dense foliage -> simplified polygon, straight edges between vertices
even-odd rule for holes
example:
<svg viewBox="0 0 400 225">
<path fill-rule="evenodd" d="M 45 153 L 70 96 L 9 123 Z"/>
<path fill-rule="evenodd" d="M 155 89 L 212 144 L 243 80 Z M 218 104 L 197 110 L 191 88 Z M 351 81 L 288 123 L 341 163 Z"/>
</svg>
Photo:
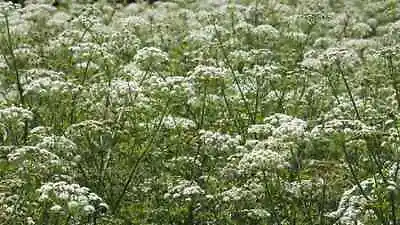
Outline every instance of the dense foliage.
<svg viewBox="0 0 400 225">
<path fill-rule="evenodd" d="M 50 1 L 26 1 L 24 7 L 0 0 L 0 224 L 57 225 L 99 224 L 175 225 L 204 224 L 227 225 L 239 224 L 282 225 L 308 224 L 331 225 L 400 225 L 400 9 L 398 0 L 177 0 L 150 5 L 143 3 L 123 6 L 104 1 L 88 4 L 83 1 L 71 0 L 54 7 Z"/>
</svg>

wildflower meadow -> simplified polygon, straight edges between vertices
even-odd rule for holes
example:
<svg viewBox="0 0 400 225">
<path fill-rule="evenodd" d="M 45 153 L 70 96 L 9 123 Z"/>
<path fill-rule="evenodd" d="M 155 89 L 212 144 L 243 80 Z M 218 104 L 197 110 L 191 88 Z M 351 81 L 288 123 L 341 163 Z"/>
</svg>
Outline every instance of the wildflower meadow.
<svg viewBox="0 0 400 225">
<path fill-rule="evenodd" d="M 0 225 L 400 225 L 400 2 L 396 0 L 171 0 L 157 1 L 151 4 L 146 1 L 127 2 L 74 0 L 27 0 L 20 4 L 0 0 Z"/>
</svg>

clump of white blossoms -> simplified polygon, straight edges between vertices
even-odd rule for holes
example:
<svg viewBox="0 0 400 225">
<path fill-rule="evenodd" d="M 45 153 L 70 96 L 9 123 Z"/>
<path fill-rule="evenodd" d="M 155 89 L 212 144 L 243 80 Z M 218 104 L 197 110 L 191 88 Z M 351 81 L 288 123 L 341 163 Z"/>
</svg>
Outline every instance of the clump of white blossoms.
<svg viewBox="0 0 400 225">
<path fill-rule="evenodd" d="M 247 174 L 251 174 L 259 172 L 264 172 L 273 171 L 283 167 L 286 163 L 286 159 L 285 155 L 280 152 L 277 152 L 271 149 L 268 145 L 269 144 L 261 143 L 255 146 L 250 152 L 244 154 L 239 163 L 238 167 L 242 173 Z"/>
<path fill-rule="evenodd" d="M 52 177 L 56 173 L 65 173 L 67 169 L 62 158 L 47 149 L 41 148 L 34 146 L 22 146 L 14 149 L 7 155 L 7 159 L 9 164 L 15 166 L 16 170 L 12 173 L 23 179 L 26 184 L 35 184 L 41 180 L 46 180 Z"/>
<path fill-rule="evenodd" d="M 320 59 L 323 64 L 329 67 L 333 66 L 333 68 L 338 67 L 342 70 L 352 69 L 361 64 L 360 59 L 360 58 L 356 51 L 352 49 L 348 48 L 340 47 L 331 47 L 324 51 Z"/>
<path fill-rule="evenodd" d="M 113 79 L 110 84 L 110 95 L 111 101 L 115 103 L 122 104 L 130 102 L 136 99 L 136 96 L 140 93 L 141 89 L 136 82 L 132 81 L 128 81 L 120 79 Z M 97 88 L 101 89 L 101 86 Z"/>
<path fill-rule="evenodd" d="M 283 114 L 275 114 L 273 115 L 265 118 L 264 121 L 266 123 L 275 126 L 271 134 L 275 137 L 279 137 L 283 138 L 290 137 L 299 138 L 304 137 L 307 127 L 307 123 L 306 121 Z"/>
<path fill-rule="evenodd" d="M 50 136 L 46 136 L 41 139 L 36 145 L 36 147 L 41 148 L 48 149 L 57 154 L 63 155 L 69 157 L 73 156 L 74 152 L 76 152 L 77 148 L 77 145 L 71 140 L 63 136 L 57 136 L 54 135 Z"/>
<path fill-rule="evenodd" d="M 21 5 L 20 4 L 16 4 L 12 2 L 8 1 L 3 1 L 5 2 L 0 2 L 0 14 L 3 16 L 8 16 L 8 15 L 16 10 L 20 10 L 21 9 Z"/>
<path fill-rule="evenodd" d="M 191 201 L 191 200 L 200 196 L 204 194 L 206 192 L 194 181 L 184 180 L 180 180 L 177 184 L 169 188 L 168 192 L 164 194 L 164 198 L 167 199 L 180 199 L 186 201 Z"/>
<path fill-rule="evenodd" d="M 281 139 L 290 138 L 300 138 L 304 137 L 307 132 L 307 122 L 303 120 L 287 115 L 277 113 L 279 114 L 274 114 L 265 118 L 264 119 L 264 124 L 257 124 L 251 125 L 248 129 L 249 134 L 255 134 L 259 137 L 264 137 L 273 136 L 277 138 L 283 138 Z"/>
<path fill-rule="evenodd" d="M 156 70 L 162 68 L 163 64 L 167 62 L 168 60 L 168 54 L 160 49 L 155 47 L 145 47 L 143 48 L 138 50 L 135 56 L 134 57 L 134 62 L 141 68 L 145 70 Z"/>
<path fill-rule="evenodd" d="M 57 9 L 49 4 L 29 4 L 22 8 L 22 13 L 23 11 L 22 17 L 27 20 L 33 20 L 31 21 L 40 20 L 46 20 L 50 18 L 50 17 Z"/>
<path fill-rule="evenodd" d="M 376 132 L 375 128 L 367 125 L 362 122 L 358 120 L 342 120 L 334 119 L 329 121 L 328 121 L 320 125 L 315 126 L 311 131 L 310 134 L 313 137 L 317 137 L 327 135 L 343 134 L 351 136 L 355 136 L 358 137 L 366 135 L 370 135 Z"/>
<path fill-rule="evenodd" d="M 168 115 L 169 116 L 167 116 L 163 118 L 161 123 L 164 128 L 169 129 L 178 129 L 189 130 L 195 128 L 196 126 L 195 122 L 191 120 L 186 118 Z M 153 121 L 154 126 L 156 126 L 159 121 L 157 119 Z"/>
<path fill-rule="evenodd" d="M 200 82 L 213 82 L 220 81 L 226 79 L 228 75 L 228 71 L 225 68 L 221 67 L 209 66 L 203 65 L 199 65 L 194 68 L 194 70 L 190 72 L 190 78 L 195 81 Z"/>
<path fill-rule="evenodd" d="M 284 185 L 287 192 L 291 194 L 296 198 L 300 198 L 305 195 L 311 195 L 316 193 L 324 184 L 324 180 L 322 179 L 315 179 L 313 180 L 309 179 L 306 179 L 302 180 L 289 182 Z"/>
<path fill-rule="evenodd" d="M 73 58 L 76 62 L 77 65 L 84 62 L 85 63 L 92 62 L 98 64 L 102 62 L 107 60 L 108 63 L 112 63 L 114 58 L 112 54 L 109 53 L 107 48 L 104 45 L 88 41 L 89 42 L 80 42 L 70 47 L 69 46 L 69 51 L 72 52 Z"/>
<path fill-rule="evenodd" d="M 356 185 L 349 189 L 344 192 L 340 200 L 337 210 L 326 214 L 327 217 L 335 218 L 337 222 L 334 224 L 341 225 L 363 224 L 366 222 L 371 222 L 369 221 L 363 221 L 363 218 L 365 218 L 365 214 L 370 213 L 367 207 L 369 202 L 373 201 L 373 195 L 371 195 L 375 186 L 375 181 L 372 179 L 368 179 L 360 182 L 360 186 Z M 362 192 L 360 189 L 361 186 Z"/>
<path fill-rule="evenodd" d="M 240 211 L 240 212 L 245 214 L 248 218 L 260 220 L 267 218 L 271 216 L 271 213 L 268 211 L 264 209 L 260 208 L 255 208 L 253 209 L 245 209 Z"/>
<path fill-rule="evenodd" d="M 53 153 L 48 151 L 48 150 L 42 148 L 31 146 L 22 146 L 24 147 L 17 148 L 7 155 L 9 161 L 11 161 L 26 160 L 30 158 L 32 160 L 39 161 L 42 159 L 44 159 L 49 162 L 54 162 L 57 164 L 59 160 L 59 157 Z"/>
<path fill-rule="evenodd" d="M 271 135 L 275 127 L 273 125 L 266 123 L 268 124 L 254 124 L 249 126 L 248 131 L 249 134 L 255 134 L 261 136 L 267 136 Z"/>
<path fill-rule="evenodd" d="M 68 129 L 67 127 L 66 135 L 67 134 L 73 137 L 79 137 L 84 136 L 85 133 L 90 134 L 111 134 L 111 130 L 110 129 L 105 123 L 105 122 L 93 120 L 87 120 L 76 124 L 71 125 Z"/>
<path fill-rule="evenodd" d="M 278 30 L 274 27 L 268 24 L 263 24 L 258 26 L 257 26 L 252 29 L 251 30 L 251 31 L 256 37 L 265 39 L 270 40 L 274 40 L 279 38 L 280 36 L 280 34 Z"/>
<path fill-rule="evenodd" d="M 149 94 L 154 98 L 163 98 L 161 99 L 169 98 L 173 102 L 177 104 L 181 104 L 181 102 L 190 97 L 195 95 L 193 88 L 193 84 L 191 83 L 189 78 L 182 76 L 169 76 L 163 77 L 156 75 L 152 75 L 147 79 L 142 81 L 142 86 L 145 92 Z"/>
<path fill-rule="evenodd" d="M 53 183 L 53 182 L 44 183 L 37 191 L 39 195 L 38 200 L 41 203 L 49 206 L 51 211 L 60 211 L 70 215 L 74 217 L 78 217 L 84 215 L 90 215 L 96 212 L 96 211 L 103 212 L 109 208 L 100 197 L 94 193 L 90 192 L 89 188 L 82 187 L 78 184 L 70 184 L 63 181 Z"/>
<path fill-rule="evenodd" d="M 16 137 L 21 137 L 25 135 L 25 133 L 24 129 L 26 125 L 27 122 L 32 120 L 33 118 L 33 113 L 25 108 L 13 106 L 11 106 L 6 108 L 0 109 L 0 137 L 4 140 L 2 141 L 11 140 L 10 138 L 14 138 L 14 141 L 17 140 Z"/>
<path fill-rule="evenodd" d="M 223 202 L 234 203 L 232 202 L 240 203 L 241 201 L 248 200 L 252 202 L 256 202 L 258 200 L 263 198 L 265 194 L 264 191 L 264 186 L 261 184 L 253 181 L 249 181 L 239 187 L 233 186 L 228 189 L 225 190 L 220 193 L 219 196 Z"/>
<path fill-rule="evenodd" d="M 33 113 L 30 111 L 21 107 L 11 106 L 11 107 L 0 109 L 0 121 L 3 123 L 7 123 L 16 122 L 19 124 L 26 120 L 32 120 L 33 116 Z"/>
<path fill-rule="evenodd" d="M 224 152 L 235 151 L 236 147 L 240 145 L 241 139 L 242 139 L 240 135 L 235 135 L 235 136 L 218 132 L 215 132 L 207 130 L 200 130 L 199 133 L 199 138 L 204 145 L 206 146 L 206 150 L 211 152 L 215 151 L 219 153 Z"/>
<path fill-rule="evenodd" d="M 42 69 L 31 69 L 24 72 L 24 80 L 22 80 L 23 84 L 24 95 L 29 95 L 35 97 L 53 97 L 58 95 L 67 94 L 76 91 L 76 86 L 72 83 L 64 79 L 65 75 L 63 72 L 59 72 L 50 70 Z"/>
</svg>

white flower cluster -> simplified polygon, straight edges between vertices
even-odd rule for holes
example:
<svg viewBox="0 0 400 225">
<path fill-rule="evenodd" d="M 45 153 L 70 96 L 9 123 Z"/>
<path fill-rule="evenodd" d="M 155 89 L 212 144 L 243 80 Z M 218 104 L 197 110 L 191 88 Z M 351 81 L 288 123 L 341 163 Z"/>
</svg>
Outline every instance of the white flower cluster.
<svg viewBox="0 0 400 225">
<path fill-rule="evenodd" d="M 355 49 L 361 49 L 361 51 L 365 47 L 373 46 L 373 43 L 369 42 L 362 43 L 354 40 L 345 44 L 340 47 L 330 47 L 322 52 L 318 52 L 314 50 L 310 50 L 303 55 L 305 56 L 301 64 L 302 66 L 309 69 L 313 69 L 318 71 L 322 71 L 322 69 L 332 68 L 336 68 L 346 72 L 347 69 L 352 69 L 361 64 L 360 56 Z M 315 44 L 317 46 L 326 45 L 330 45 L 330 40 L 322 39 L 318 39 Z"/>
<path fill-rule="evenodd" d="M 369 201 L 362 195 L 360 190 L 358 186 L 354 185 L 351 189 L 345 191 L 342 196 L 336 211 L 326 214 L 326 216 L 331 217 L 337 219 L 337 222 L 334 224 L 341 225 L 364 224 L 363 217 L 367 212 L 367 208 L 366 207 Z M 366 194 L 370 194 L 375 182 L 373 179 L 368 179 L 361 182 L 360 185 L 363 190 Z M 369 195 L 368 197 L 370 198 L 373 196 Z"/>
<path fill-rule="evenodd" d="M 58 163 L 59 159 L 59 157 L 53 153 L 48 151 L 48 150 L 42 148 L 31 146 L 22 146 L 24 147 L 17 148 L 7 155 L 9 161 L 13 161 L 22 160 L 28 157 L 28 155 L 31 159 L 39 161 L 40 159 L 44 159 L 48 160 L 49 163 L 53 162 Z"/>
<path fill-rule="evenodd" d="M 195 122 L 189 119 L 181 117 L 173 116 L 169 115 L 169 116 L 164 117 L 162 122 L 162 126 L 167 129 L 180 129 L 189 130 L 195 128 L 196 126 Z M 156 119 L 156 120 L 152 121 L 155 126 L 160 121 Z"/>
<path fill-rule="evenodd" d="M 20 4 L 16 4 L 10 1 L 4 1 L 0 2 L 0 15 L 3 16 L 7 16 L 15 10 L 19 9 L 20 11 L 21 6 Z"/>
<path fill-rule="evenodd" d="M 287 115 L 283 114 L 274 114 L 265 118 L 264 121 L 265 124 L 256 124 L 252 125 L 248 128 L 248 132 L 253 134 L 264 135 L 268 136 L 271 135 L 277 138 L 301 138 L 305 136 L 307 127 L 307 122 L 303 120 Z"/>
<path fill-rule="evenodd" d="M 176 184 L 176 185 L 170 188 L 166 194 L 164 194 L 164 198 L 167 199 L 181 199 L 186 201 L 190 201 L 197 196 L 203 195 L 205 192 L 195 181 L 181 180 Z"/>
<path fill-rule="evenodd" d="M 71 157 L 77 149 L 77 145 L 74 142 L 67 138 L 63 136 L 58 136 L 52 135 L 54 136 L 49 136 L 43 137 L 41 141 L 35 145 L 37 146 L 35 147 L 41 148 L 48 149 L 55 153 L 64 155 L 65 156 Z"/>
<path fill-rule="evenodd" d="M 148 93 L 155 97 L 166 97 L 171 96 L 172 100 L 177 99 L 180 105 L 180 100 L 188 97 L 194 95 L 193 86 L 190 81 L 187 77 L 179 76 L 169 76 L 165 77 L 155 76 L 151 76 L 143 82 L 143 89 Z"/>
<path fill-rule="evenodd" d="M 249 134 L 265 135 L 267 136 L 272 135 L 272 131 L 273 131 L 275 127 L 273 125 L 266 123 L 268 124 L 254 124 L 249 126 L 248 131 Z"/>
<path fill-rule="evenodd" d="M 234 187 L 231 188 L 221 193 L 222 199 L 224 202 L 239 201 L 245 198 L 246 197 L 243 193 L 243 192 L 242 188 L 239 188 L 234 186 Z"/>
<path fill-rule="evenodd" d="M 333 48 L 328 48 L 323 54 L 321 60 L 323 63 L 329 66 L 340 66 L 342 70 L 343 69 L 353 68 L 356 66 L 360 64 L 360 59 L 358 55 L 353 49 L 339 48 L 331 47 Z"/>
<path fill-rule="evenodd" d="M 66 133 L 71 136 L 75 137 L 83 135 L 84 132 L 94 134 L 111 134 L 111 132 L 110 128 L 105 125 L 104 122 L 93 120 L 87 120 L 76 124 L 71 125 L 67 130 Z"/>
<path fill-rule="evenodd" d="M 54 153 L 46 149 L 33 146 L 22 146 L 12 150 L 7 156 L 8 162 L 16 167 L 15 174 L 21 177 L 32 176 L 32 181 L 26 181 L 31 182 L 34 180 L 43 179 L 47 179 L 50 177 L 56 175 L 53 173 L 65 173 L 66 169 L 63 159 Z"/>
<path fill-rule="evenodd" d="M 273 136 L 278 137 L 302 137 L 305 135 L 307 126 L 307 122 L 303 120 L 286 115 L 282 114 L 275 114 L 273 115 L 265 118 L 263 122 L 276 126 L 272 133 Z"/>
<path fill-rule="evenodd" d="M 368 135 L 372 134 L 376 132 L 374 127 L 369 126 L 358 120 L 341 120 L 336 119 L 325 122 L 324 124 L 315 126 L 311 131 L 310 134 L 313 137 L 317 137 L 327 135 L 343 134 L 353 136 L 359 136 Z"/>
<path fill-rule="evenodd" d="M 200 167 L 202 164 L 198 157 L 186 156 L 181 156 L 177 157 L 174 157 L 167 162 L 166 165 L 166 166 L 175 167 L 178 165 L 198 166 Z"/>
<path fill-rule="evenodd" d="M 46 24 L 51 27 L 53 27 L 63 29 L 67 29 L 68 25 L 68 21 L 72 19 L 71 15 L 65 12 L 61 12 L 57 11 L 52 15 L 50 19 L 48 19 Z"/>
<path fill-rule="evenodd" d="M 305 180 L 295 181 L 286 183 L 285 186 L 285 190 L 290 193 L 297 198 L 301 198 L 304 195 L 308 195 L 312 194 L 318 190 L 324 183 L 325 182 L 321 179 L 317 180 L 311 180 L 307 179 Z"/>
<path fill-rule="evenodd" d="M 248 217 L 254 219 L 264 219 L 270 217 L 271 215 L 267 210 L 260 208 L 256 208 L 252 209 L 246 209 L 239 211 L 243 213 Z"/>
<path fill-rule="evenodd" d="M 145 47 L 143 48 L 138 50 L 135 56 L 134 57 L 134 62 L 146 70 L 150 69 L 152 69 L 148 67 L 153 67 L 157 68 L 161 66 L 164 63 L 168 61 L 168 54 L 161 50 L 161 49 L 154 47 Z"/>
<path fill-rule="evenodd" d="M 26 81 L 23 86 L 24 95 L 28 95 L 45 96 L 54 97 L 60 94 L 66 94 L 70 93 L 75 90 L 75 85 L 72 83 L 64 80 L 63 75 L 65 74 L 61 73 L 47 70 L 33 69 L 34 70 L 29 70 L 25 72 Z"/>
<path fill-rule="evenodd" d="M 210 66 L 202 65 L 197 65 L 191 73 L 190 71 L 190 78 L 195 81 L 203 82 L 208 81 L 216 81 L 223 80 L 227 77 L 228 73 L 226 69 L 221 67 Z"/>
<path fill-rule="evenodd" d="M 133 100 L 134 98 L 141 90 L 136 83 L 136 82 L 132 81 L 128 81 L 119 79 L 115 79 L 111 81 L 110 88 L 110 95 L 112 99 L 113 102 L 118 103 L 122 103 L 129 102 L 126 100 Z"/>
<path fill-rule="evenodd" d="M 29 65 L 33 66 L 38 67 L 38 65 L 42 59 L 43 58 L 39 56 L 36 48 L 28 44 L 20 44 L 22 45 L 18 45 L 18 47 L 14 49 L 15 58 L 21 63 L 24 63 L 24 65 Z M 27 29 L 24 27 L 20 29 Z"/>
<path fill-rule="evenodd" d="M 272 40 L 274 40 L 280 37 L 280 34 L 278 30 L 272 26 L 268 24 L 261 24 L 263 25 L 259 25 L 252 29 L 251 30 L 256 37 Z"/>
<path fill-rule="evenodd" d="M 4 122 L 5 123 L 9 122 L 16 121 L 22 122 L 26 120 L 32 120 L 33 118 L 33 113 L 30 111 L 21 107 L 11 106 L 11 107 L 0 109 L 0 122 Z"/>
<path fill-rule="evenodd" d="M 227 134 L 223 134 L 223 133 L 206 130 L 200 130 L 199 133 L 200 137 L 199 138 L 206 147 L 206 149 L 208 149 L 212 151 L 223 152 L 228 152 L 236 149 L 236 147 L 240 145 L 241 139 L 242 139 L 240 135 L 236 135 L 234 136 Z"/>
<path fill-rule="evenodd" d="M 56 8 L 48 4 L 30 4 L 22 8 L 22 13 L 23 11 L 22 18 L 23 18 L 27 20 L 45 20 L 49 19 L 52 14 L 56 11 Z"/>
<path fill-rule="evenodd" d="M 284 165 L 286 157 L 282 153 L 276 152 L 267 147 L 268 148 L 260 147 L 264 145 L 258 144 L 253 150 L 248 153 L 244 154 L 244 155 L 240 161 L 238 166 L 240 170 L 244 173 L 249 173 L 251 174 L 255 172 L 264 172 L 272 171 L 276 169 L 280 168 Z"/>
<path fill-rule="evenodd" d="M 69 46 L 69 50 L 72 54 L 75 60 L 79 62 L 84 62 L 93 61 L 95 62 L 100 61 L 96 59 L 108 60 L 112 60 L 113 56 L 109 53 L 105 46 L 96 43 L 90 42 L 80 42 L 70 47 Z"/>
<path fill-rule="evenodd" d="M 241 203 L 239 202 L 247 200 L 245 201 L 255 202 L 259 199 L 263 199 L 265 191 L 264 187 L 261 183 L 253 182 L 255 181 L 250 181 L 239 187 L 233 186 L 219 194 L 223 202 L 236 202 Z"/>
<path fill-rule="evenodd" d="M 53 204 L 50 209 L 51 211 L 59 213 L 63 212 L 72 215 L 82 214 L 83 215 L 89 215 L 94 213 L 98 210 L 105 211 L 108 207 L 99 196 L 92 192 L 90 192 L 89 188 L 83 187 L 77 184 L 70 184 L 64 181 L 60 181 L 55 183 L 51 182 L 43 184 L 38 190 L 39 196 L 39 202 L 49 202 Z"/>
</svg>

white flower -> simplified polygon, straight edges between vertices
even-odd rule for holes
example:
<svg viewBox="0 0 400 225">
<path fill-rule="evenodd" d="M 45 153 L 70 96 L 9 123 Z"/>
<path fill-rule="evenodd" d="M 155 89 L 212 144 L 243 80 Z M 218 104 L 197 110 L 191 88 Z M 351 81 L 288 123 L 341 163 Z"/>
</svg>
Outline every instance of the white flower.
<svg viewBox="0 0 400 225">
<path fill-rule="evenodd" d="M 10 122 L 18 120 L 18 121 L 31 120 L 33 119 L 33 113 L 30 111 L 21 107 L 11 106 L 11 107 L 0 109 L 0 121 L 5 122 L 7 121 Z"/>
<path fill-rule="evenodd" d="M 355 223 L 360 224 L 362 217 L 365 212 L 365 208 L 368 204 L 368 200 L 361 192 L 358 186 L 354 185 L 353 187 L 345 191 L 343 194 L 336 211 L 326 214 L 326 216 L 338 219 L 338 222 L 334 224 L 340 224 L 351 225 Z M 368 179 L 361 182 L 360 185 L 364 192 L 372 199 L 371 193 L 372 187 L 373 189 L 375 183 L 373 179 Z"/>
<path fill-rule="evenodd" d="M 275 39 L 279 38 L 280 35 L 278 30 L 272 26 L 268 24 L 262 24 L 252 29 L 253 34 L 260 37 L 264 38 Z"/>
<path fill-rule="evenodd" d="M 89 188 L 83 187 L 77 184 L 70 184 L 64 181 L 57 182 L 49 182 L 44 184 L 37 190 L 39 194 L 40 198 L 49 200 L 50 195 L 53 201 L 62 202 L 69 212 L 74 213 L 80 212 L 86 214 L 91 214 L 96 211 L 94 207 L 104 202 L 101 198 L 95 194 L 91 192 Z M 46 195 L 46 198 L 42 197 Z"/>
<path fill-rule="evenodd" d="M 321 125 L 318 125 L 313 128 L 311 132 L 311 136 L 316 137 L 324 135 L 343 134 L 358 136 L 365 135 L 369 135 L 374 133 L 376 128 L 368 126 L 362 122 L 357 120 L 342 120 L 334 119 L 329 121 L 328 121 Z"/>
<path fill-rule="evenodd" d="M 171 116 L 170 115 L 165 117 L 164 116 L 162 123 L 163 126 L 168 129 L 173 129 L 182 128 L 188 130 L 186 129 L 191 129 L 196 127 L 196 126 L 195 122 L 189 119 L 181 117 Z M 153 122 L 156 126 L 158 121 L 158 120 L 154 120 Z"/>
<path fill-rule="evenodd" d="M 231 188 L 227 190 L 222 193 L 221 192 L 222 198 L 222 199 L 224 202 L 239 201 L 243 199 L 246 196 L 242 194 L 243 190 L 240 188 L 234 186 L 234 187 Z"/>
<path fill-rule="evenodd" d="M 11 13 L 15 11 L 13 10 L 17 10 L 21 8 L 21 5 L 19 4 L 14 3 L 10 1 L 3 1 L 1 2 L 0 3 L 0 14 L 1 16 L 5 15 L 9 15 Z"/>
<path fill-rule="evenodd" d="M 252 218 L 259 219 L 263 219 L 271 216 L 271 215 L 267 210 L 263 209 L 243 209 L 245 210 L 240 210 L 244 213 L 249 217 Z"/>
<path fill-rule="evenodd" d="M 202 81 L 215 80 L 223 80 L 228 74 L 226 69 L 224 68 L 212 66 L 198 65 L 190 74 L 191 79 L 196 80 Z"/>
<path fill-rule="evenodd" d="M 88 215 L 92 214 L 96 211 L 94 207 L 95 206 L 89 205 L 85 205 L 83 208 L 84 213 Z"/>
<path fill-rule="evenodd" d="M 183 199 L 192 198 L 196 196 L 204 194 L 205 192 L 195 181 L 181 180 L 177 183 L 177 184 L 170 189 L 167 194 L 164 195 L 165 198 L 169 198 L 172 196 L 173 200 L 178 198 Z"/>
<path fill-rule="evenodd" d="M 246 173 L 251 173 L 255 171 L 267 171 L 275 169 L 281 166 L 282 166 L 285 161 L 285 157 L 281 154 L 273 151 L 267 148 L 260 148 L 256 147 L 255 149 L 250 152 L 245 154 L 242 158 L 239 163 L 239 169 L 240 169 Z"/>
<path fill-rule="evenodd" d="M 333 47 L 332 48 L 328 48 L 323 54 L 321 57 L 321 62 L 328 66 L 338 66 L 342 67 L 339 69 L 346 69 L 350 68 L 351 69 L 360 64 L 360 59 L 357 53 L 352 49 L 345 48 L 341 47 L 337 48 Z"/>
<path fill-rule="evenodd" d="M 50 210 L 52 212 L 57 213 L 62 211 L 64 209 L 59 205 L 55 205 L 51 207 Z"/>
<path fill-rule="evenodd" d="M 372 28 L 368 24 L 360 22 L 355 24 L 354 24 L 352 28 L 351 28 L 353 32 L 353 35 L 357 37 L 364 37 L 371 33 L 372 32 Z"/>
<path fill-rule="evenodd" d="M 236 147 L 240 145 L 241 137 L 240 135 L 235 135 L 235 136 L 218 132 L 211 131 L 205 130 L 200 130 L 199 132 L 200 136 L 200 140 L 202 141 L 205 146 L 205 151 L 207 151 L 211 153 L 216 153 L 213 151 L 220 152 L 225 152 L 234 150 Z"/>
<path fill-rule="evenodd" d="M 32 217 L 27 217 L 26 220 L 26 224 L 29 225 L 35 225 L 36 224 Z"/>
<path fill-rule="evenodd" d="M 50 26 L 54 26 L 62 28 L 66 27 L 66 24 L 67 26 L 69 20 L 72 18 L 68 13 L 64 12 L 57 12 L 47 21 L 47 25 Z"/>
<path fill-rule="evenodd" d="M 79 207 L 79 203 L 76 201 L 70 201 L 67 203 L 68 209 L 68 210 L 73 212 L 74 211 Z"/>
<path fill-rule="evenodd" d="M 145 68 L 149 66 L 159 66 L 163 63 L 167 61 L 168 61 L 168 54 L 157 48 L 153 47 L 145 47 L 141 49 L 140 49 L 134 57 L 134 62 L 139 65 L 140 65 Z"/>
</svg>

